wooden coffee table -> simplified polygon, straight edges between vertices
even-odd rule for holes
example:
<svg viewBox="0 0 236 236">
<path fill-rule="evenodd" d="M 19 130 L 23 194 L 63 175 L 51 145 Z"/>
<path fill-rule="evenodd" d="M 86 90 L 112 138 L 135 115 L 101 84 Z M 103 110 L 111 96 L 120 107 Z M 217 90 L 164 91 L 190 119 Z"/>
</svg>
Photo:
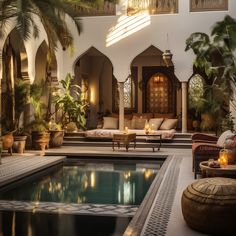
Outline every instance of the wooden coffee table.
<svg viewBox="0 0 236 236">
<path fill-rule="evenodd" d="M 150 144 L 154 144 L 152 146 L 153 152 L 155 152 L 155 148 L 157 148 L 158 152 L 160 150 L 162 143 L 162 135 L 160 134 L 146 134 L 146 142 Z"/>
<path fill-rule="evenodd" d="M 117 143 L 118 147 L 119 148 L 120 148 L 120 144 L 123 143 L 125 145 L 127 153 L 130 145 L 130 142 L 134 142 L 134 149 L 136 146 L 136 133 L 116 133 L 114 134 L 113 135 L 112 143 L 113 151 L 115 150 L 115 143 Z"/>
<path fill-rule="evenodd" d="M 213 168 L 208 166 L 208 161 L 202 161 L 204 162 L 200 162 L 200 168 L 202 173 L 202 177 L 225 177 L 236 178 L 236 165 L 228 165 L 223 167 L 217 168 Z"/>
</svg>

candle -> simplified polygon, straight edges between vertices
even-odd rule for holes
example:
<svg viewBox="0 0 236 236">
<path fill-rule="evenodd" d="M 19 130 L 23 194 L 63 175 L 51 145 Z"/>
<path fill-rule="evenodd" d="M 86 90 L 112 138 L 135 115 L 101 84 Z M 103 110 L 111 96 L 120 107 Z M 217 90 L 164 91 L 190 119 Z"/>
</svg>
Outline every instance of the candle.
<svg viewBox="0 0 236 236">
<path fill-rule="evenodd" d="M 125 133 L 128 133 L 128 127 L 126 125 L 125 129 Z"/>
<path fill-rule="evenodd" d="M 219 165 L 226 166 L 228 165 L 228 153 L 227 149 L 222 149 L 219 154 L 219 157 L 218 162 L 221 164 Z"/>
</svg>

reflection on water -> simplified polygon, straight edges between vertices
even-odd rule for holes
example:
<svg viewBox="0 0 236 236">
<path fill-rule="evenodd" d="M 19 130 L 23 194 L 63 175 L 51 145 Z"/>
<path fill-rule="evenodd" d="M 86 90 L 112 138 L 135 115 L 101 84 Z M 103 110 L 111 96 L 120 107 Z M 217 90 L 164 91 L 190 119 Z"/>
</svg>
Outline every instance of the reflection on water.
<svg viewBox="0 0 236 236">
<path fill-rule="evenodd" d="M 146 167 L 133 165 L 103 165 L 93 164 L 95 165 L 87 164 L 89 165 L 77 166 L 64 166 L 39 179 L 22 185 L 10 190 L 4 192 L 0 194 L 0 199 L 28 201 L 39 201 L 73 203 L 86 203 L 109 204 L 125 204 L 136 205 L 140 204 L 152 182 L 161 164 Z"/>
<path fill-rule="evenodd" d="M 54 214 L 37 213 L 37 214 L 32 213 L 20 212 L 0 212 L 0 235 L 3 236 L 119 236 L 123 235 L 124 231 L 131 219 L 130 217 L 116 217 L 80 215 Z"/>
</svg>

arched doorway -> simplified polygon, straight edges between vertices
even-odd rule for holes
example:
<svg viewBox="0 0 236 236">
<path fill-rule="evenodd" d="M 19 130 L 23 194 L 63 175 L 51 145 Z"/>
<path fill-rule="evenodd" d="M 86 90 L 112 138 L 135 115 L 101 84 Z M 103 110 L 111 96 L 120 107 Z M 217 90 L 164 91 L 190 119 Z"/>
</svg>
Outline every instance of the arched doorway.
<svg viewBox="0 0 236 236">
<path fill-rule="evenodd" d="M 112 112 L 112 91 L 113 71 L 113 67 L 111 62 L 108 57 L 94 47 L 91 47 L 81 56 L 77 59 L 74 67 L 75 77 L 74 83 L 75 83 L 81 86 L 83 97 L 89 105 L 87 117 L 87 128 L 96 128 L 98 123 L 101 121 L 102 117 Z"/>
<path fill-rule="evenodd" d="M 34 84 L 38 84 L 43 83 L 46 89 L 46 90 L 41 99 L 42 103 L 44 103 L 45 104 L 44 109 L 45 107 L 44 112 L 46 120 L 50 120 L 52 117 L 55 111 L 54 107 L 52 103 L 52 94 L 54 90 L 58 87 L 57 70 L 57 63 L 55 55 L 50 55 L 48 46 L 45 40 L 44 40 L 39 47 L 36 54 L 35 63 L 35 77 Z"/>
<path fill-rule="evenodd" d="M 156 116 L 169 117 L 174 117 L 181 112 L 181 91 L 179 90 L 180 84 L 174 73 L 174 66 L 172 62 L 167 68 L 165 63 L 162 58 L 163 52 L 154 46 L 151 46 L 135 57 L 131 64 L 131 75 L 138 84 L 137 99 L 138 104 L 137 109 L 139 113 L 147 112 L 148 113 L 155 113 Z"/>
<path fill-rule="evenodd" d="M 18 97 L 22 95 L 17 93 L 22 93 L 22 86 L 20 92 L 18 84 L 22 82 L 28 83 L 28 61 L 27 54 L 25 48 L 24 43 L 19 33 L 15 27 L 8 36 L 6 40 L 3 48 L 2 65 L 3 65 L 2 72 L 2 76 L 1 85 L 2 89 L 1 110 L 1 119 L 2 129 L 3 133 L 6 132 L 15 130 L 16 128 L 19 117 L 15 117 L 20 114 L 22 110 L 24 110 L 23 104 L 18 104 L 18 103 L 22 97 Z"/>
</svg>

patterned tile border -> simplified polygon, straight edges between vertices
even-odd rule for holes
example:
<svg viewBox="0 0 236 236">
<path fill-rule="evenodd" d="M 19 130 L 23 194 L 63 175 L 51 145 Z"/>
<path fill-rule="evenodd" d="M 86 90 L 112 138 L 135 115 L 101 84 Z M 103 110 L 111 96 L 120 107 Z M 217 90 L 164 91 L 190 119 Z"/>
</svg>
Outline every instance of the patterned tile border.
<svg viewBox="0 0 236 236">
<path fill-rule="evenodd" d="M 124 217 L 133 217 L 137 210 L 139 206 L 131 205 L 115 205 L 93 204 L 70 204 L 50 202 L 34 202 L 14 201 L 0 200 L 0 211 L 19 211 L 24 212 L 41 213 L 62 214 L 85 215 L 115 216 Z"/>
<path fill-rule="evenodd" d="M 157 194 L 151 209 L 144 226 L 141 235 L 144 236 L 165 236 L 168 223 L 176 191 L 177 187 L 180 165 L 182 158 L 176 157 L 177 158 L 173 158 L 168 170 L 166 176 L 163 181 Z"/>
<path fill-rule="evenodd" d="M 125 231 L 124 236 L 136 236 L 140 235 L 145 236 L 164 236 L 166 231 L 167 226 L 177 186 L 180 165 L 182 158 L 175 156 L 168 156 L 162 167 L 153 182 L 142 203 Z"/>
</svg>

